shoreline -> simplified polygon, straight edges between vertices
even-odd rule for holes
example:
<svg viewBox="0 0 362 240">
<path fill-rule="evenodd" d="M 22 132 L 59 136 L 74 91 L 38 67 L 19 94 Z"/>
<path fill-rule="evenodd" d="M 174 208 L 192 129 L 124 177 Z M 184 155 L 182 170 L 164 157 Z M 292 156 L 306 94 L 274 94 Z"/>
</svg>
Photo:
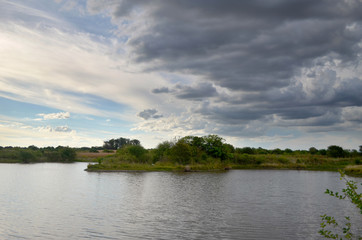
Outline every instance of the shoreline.
<svg viewBox="0 0 362 240">
<path fill-rule="evenodd" d="M 358 171 L 351 171 L 350 168 L 357 168 L 362 170 L 362 165 L 355 165 L 353 166 L 349 165 L 342 168 L 334 168 L 336 167 L 331 168 L 321 167 L 319 168 L 315 166 L 307 166 L 302 168 L 293 166 L 292 167 L 284 166 L 269 166 L 247 165 L 241 166 L 239 165 L 230 167 L 218 168 L 201 168 L 198 166 L 193 169 L 192 166 L 179 166 L 171 168 L 171 167 L 166 168 L 158 167 L 153 168 L 149 165 L 144 165 L 145 168 L 139 169 L 140 165 L 138 163 L 138 169 L 134 168 L 132 169 L 128 164 L 127 168 L 121 169 L 105 169 L 87 168 L 83 171 L 90 172 L 106 173 L 109 172 L 140 172 L 138 173 L 147 172 L 174 172 L 178 173 L 189 172 L 226 172 L 232 170 L 284 170 L 307 171 L 312 171 L 333 172 L 337 172 L 342 169 L 347 175 L 354 177 L 358 177 L 362 178 L 362 174 L 360 170 Z"/>
</svg>

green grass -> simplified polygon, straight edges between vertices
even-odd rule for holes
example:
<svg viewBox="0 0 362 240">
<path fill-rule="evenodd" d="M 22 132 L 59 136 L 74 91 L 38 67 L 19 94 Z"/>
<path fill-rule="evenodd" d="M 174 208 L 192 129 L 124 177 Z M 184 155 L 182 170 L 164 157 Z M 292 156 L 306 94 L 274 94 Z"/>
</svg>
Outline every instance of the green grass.
<svg viewBox="0 0 362 240">
<path fill-rule="evenodd" d="M 102 164 L 89 164 L 87 170 L 88 171 L 181 171 L 184 169 L 183 166 L 168 164 L 157 164 L 135 163 L 109 163 L 105 164 L 101 163 Z"/>
<path fill-rule="evenodd" d="M 184 171 L 186 167 L 190 169 L 190 171 L 222 171 L 226 168 L 235 169 L 281 169 L 304 170 L 333 171 L 337 171 L 340 169 L 347 169 L 347 174 L 351 173 L 355 175 L 361 174 L 358 166 L 350 169 L 348 166 L 353 165 L 357 162 L 361 162 L 361 158 L 331 158 L 326 156 L 310 155 L 288 155 L 266 154 L 253 155 L 243 154 L 237 158 L 237 163 L 230 161 L 225 161 L 223 162 L 218 159 L 209 158 L 203 162 L 199 163 L 193 161 L 189 164 L 185 165 L 173 163 L 171 160 L 157 162 L 153 165 L 151 160 L 140 163 L 134 162 L 134 158 L 132 161 L 125 156 L 117 154 L 115 155 L 107 156 L 99 159 L 100 164 L 93 164 L 88 166 L 88 171 Z"/>
<path fill-rule="evenodd" d="M 353 176 L 362 177 L 362 165 L 350 165 L 348 166 L 344 169 L 344 170 L 346 174 Z"/>
</svg>

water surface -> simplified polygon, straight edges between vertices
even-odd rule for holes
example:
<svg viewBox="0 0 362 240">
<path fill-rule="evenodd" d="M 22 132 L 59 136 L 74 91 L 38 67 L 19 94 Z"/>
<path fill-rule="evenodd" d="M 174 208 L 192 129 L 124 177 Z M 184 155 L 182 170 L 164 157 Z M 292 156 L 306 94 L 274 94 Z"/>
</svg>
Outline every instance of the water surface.
<svg viewBox="0 0 362 240">
<path fill-rule="evenodd" d="M 129 172 L 107 173 L 91 173 L 83 171 L 87 164 L 83 163 L 65 164 L 46 163 L 42 164 L 0 164 L 0 239 L 321 239 L 318 234 L 321 214 L 326 213 L 341 217 L 345 215 L 353 216 L 353 220 L 362 223 L 361 214 L 347 201 L 340 201 L 324 194 L 325 188 L 341 190 L 344 186 L 336 172 L 320 172 L 277 170 L 234 170 L 223 173 L 180 173 L 158 172 L 141 173 Z"/>
</svg>

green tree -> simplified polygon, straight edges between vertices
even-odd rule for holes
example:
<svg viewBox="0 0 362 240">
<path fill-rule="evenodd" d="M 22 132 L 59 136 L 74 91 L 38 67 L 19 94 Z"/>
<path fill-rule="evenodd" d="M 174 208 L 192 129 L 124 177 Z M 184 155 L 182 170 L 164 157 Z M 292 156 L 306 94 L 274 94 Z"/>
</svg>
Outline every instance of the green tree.
<svg viewBox="0 0 362 240">
<path fill-rule="evenodd" d="M 353 239 L 354 235 L 352 231 L 352 224 L 350 221 L 350 217 L 345 217 L 346 222 L 344 226 L 338 230 L 342 233 L 336 233 L 329 229 L 331 228 L 335 231 L 337 227 L 337 231 L 340 226 L 336 219 L 332 216 L 329 216 L 325 214 L 321 215 L 322 223 L 320 224 L 321 228 L 319 232 L 323 237 L 334 239 Z M 342 194 L 338 193 L 339 192 L 334 192 L 328 189 L 324 192 L 327 194 L 341 200 L 347 199 L 359 209 L 360 214 L 362 214 L 362 193 L 357 192 L 358 187 L 357 186 L 357 182 L 347 179 L 342 171 L 340 171 L 341 177 L 340 179 L 344 181 L 346 186 L 342 191 Z M 356 239 L 362 239 L 362 236 L 356 237 Z"/>
<path fill-rule="evenodd" d="M 319 148 L 318 153 L 323 156 L 327 155 L 327 150 L 325 149 L 320 149 Z"/>
<path fill-rule="evenodd" d="M 191 162 L 191 158 L 192 154 L 190 145 L 181 139 L 170 149 L 170 158 L 174 161 L 180 164 L 188 164 Z"/>
<path fill-rule="evenodd" d="M 76 157 L 76 153 L 75 150 L 69 147 L 64 147 L 59 150 L 59 151 L 61 158 L 62 161 L 71 162 L 69 161 L 74 161 Z"/>
<path fill-rule="evenodd" d="M 294 151 L 289 148 L 286 148 L 284 151 L 285 154 L 292 154 L 293 152 Z"/>
<path fill-rule="evenodd" d="M 127 138 L 119 137 L 121 138 L 115 139 L 111 139 L 107 141 L 104 141 L 103 147 L 104 149 L 115 150 L 119 149 L 125 146 L 130 145 L 135 146 L 140 145 L 140 141 L 136 139 L 131 140 Z"/>
<path fill-rule="evenodd" d="M 128 148 L 127 149 L 130 154 L 136 157 L 139 161 L 143 162 L 143 157 L 147 152 L 148 151 L 141 146 L 139 145 L 130 145 L 126 147 Z"/>
<path fill-rule="evenodd" d="M 169 153 L 171 148 L 174 144 L 174 143 L 169 141 L 165 141 L 161 143 L 156 147 L 153 161 L 154 163 L 158 161 L 163 160 Z"/>
<path fill-rule="evenodd" d="M 242 153 L 249 154 L 255 154 L 254 148 L 253 150 L 251 147 L 244 147 L 242 148 L 237 148 L 236 151 L 238 153 L 244 154 Z"/>
<path fill-rule="evenodd" d="M 19 153 L 20 160 L 24 163 L 29 163 L 35 161 L 36 159 L 35 154 L 34 156 L 33 152 L 26 150 L 21 150 Z"/>
<path fill-rule="evenodd" d="M 309 153 L 313 155 L 314 155 L 318 153 L 318 150 L 314 147 L 310 147 L 309 149 Z"/>
<path fill-rule="evenodd" d="M 227 152 L 225 148 L 223 143 L 224 141 L 225 140 L 217 135 L 209 135 L 203 137 L 204 142 L 203 147 L 207 154 L 215 158 L 220 158 L 221 160 L 225 160 L 227 157 Z"/>
<path fill-rule="evenodd" d="M 281 149 L 277 148 L 272 150 L 272 154 L 282 154 L 283 152 Z"/>
<path fill-rule="evenodd" d="M 331 157 L 340 158 L 338 157 L 343 157 L 345 156 L 345 152 L 343 148 L 339 146 L 333 145 L 332 145 L 328 147 L 327 151 L 327 155 Z"/>
</svg>

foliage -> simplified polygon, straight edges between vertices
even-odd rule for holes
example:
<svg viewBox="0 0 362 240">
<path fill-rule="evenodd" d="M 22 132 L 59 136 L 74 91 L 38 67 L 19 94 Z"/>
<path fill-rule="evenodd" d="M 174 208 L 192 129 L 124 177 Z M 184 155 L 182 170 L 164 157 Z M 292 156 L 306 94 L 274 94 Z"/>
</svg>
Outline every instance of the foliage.
<svg viewBox="0 0 362 240">
<path fill-rule="evenodd" d="M 141 160 L 143 156 L 147 153 L 147 150 L 142 147 L 143 146 L 137 145 L 128 145 L 130 146 L 126 146 L 125 149 L 132 155 L 138 159 Z"/>
<path fill-rule="evenodd" d="M 103 148 L 106 149 L 116 150 L 128 145 L 134 145 L 132 146 L 140 145 L 140 141 L 136 139 L 131 140 L 127 138 L 123 138 L 121 137 L 117 139 L 111 139 L 107 141 L 104 141 L 104 143 Z"/>
<path fill-rule="evenodd" d="M 323 222 L 320 224 L 321 228 L 319 232 L 323 237 L 334 239 L 351 239 L 355 236 L 352 232 L 352 225 L 350 221 L 350 217 L 345 217 L 346 222 L 344 226 L 340 229 L 343 234 L 336 233 L 328 230 L 331 226 L 334 230 L 340 226 L 334 217 L 325 214 L 321 216 Z M 344 181 L 346 186 L 347 187 L 342 190 L 342 194 L 327 189 L 325 193 L 331 196 L 335 197 L 340 200 L 347 199 L 358 208 L 362 215 L 362 193 L 357 192 L 358 187 L 357 186 L 357 182 L 347 179 L 342 171 L 340 171 L 341 177 L 340 179 Z M 361 235 L 358 239 L 362 239 Z"/>
<path fill-rule="evenodd" d="M 24 163 L 28 163 L 33 162 L 36 158 L 33 152 L 34 151 L 28 150 L 22 150 L 19 152 L 20 160 Z"/>
<path fill-rule="evenodd" d="M 163 141 L 165 142 L 160 143 L 155 150 L 154 156 L 153 159 L 153 163 L 164 160 L 169 154 L 171 147 L 175 144 L 169 141 Z"/>
<path fill-rule="evenodd" d="M 67 147 L 58 146 L 57 148 L 51 147 L 39 148 L 32 145 L 27 148 L 12 147 L 10 148 L 4 148 L 0 150 L 0 162 L 26 163 L 39 162 L 68 162 L 75 161 L 76 157 L 76 153 L 75 149 Z"/>
<path fill-rule="evenodd" d="M 140 145 L 127 145 L 117 151 L 117 155 L 121 160 L 131 162 L 140 163 L 144 163 L 148 161 L 148 159 L 146 155 L 149 152 Z"/>
<path fill-rule="evenodd" d="M 362 177 L 362 165 L 350 165 L 348 166 L 344 169 L 346 174 L 354 176 L 357 176 Z"/>
<path fill-rule="evenodd" d="M 89 151 L 90 152 L 94 153 L 98 153 L 99 152 L 97 148 L 92 147 Z"/>
<path fill-rule="evenodd" d="M 245 147 L 243 148 L 236 148 L 235 151 L 236 153 L 247 154 L 254 154 L 256 153 L 255 150 L 250 147 Z"/>
<path fill-rule="evenodd" d="M 281 149 L 277 148 L 272 150 L 272 154 L 282 154 L 283 152 Z"/>
<path fill-rule="evenodd" d="M 338 158 L 345 157 L 346 154 L 343 148 L 339 146 L 334 145 L 330 145 L 332 146 L 329 146 L 327 150 L 327 154 L 328 156 Z"/>
<path fill-rule="evenodd" d="M 69 162 L 74 161 L 76 157 L 76 153 L 75 150 L 69 147 L 62 147 L 59 152 L 60 153 L 61 161 Z"/>
<path fill-rule="evenodd" d="M 310 147 L 309 150 L 310 154 L 314 155 L 318 153 L 318 150 L 314 147 Z"/>
<path fill-rule="evenodd" d="M 190 163 L 191 161 L 192 152 L 191 151 L 191 146 L 181 139 L 170 149 L 170 156 L 171 160 L 177 163 L 185 165 Z"/>
<path fill-rule="evenodd" d="M 237 148 L 230 144 L 226 143 L 224 139 L 217 135 L 209 135 L 205 136 L 186 136 L 182 138 L 162 142 L 154 149 L 144 149 L 138 140 L 131 140 L 127 138 L 123 138 L 113 139 L 106 141 L 104 147 L 92 147 L 72 148 L 59 146 L 55 148 L 53 147 L 47 147 L 39 148 L 33 145 L 26 148 L 6 146 L 8 147 L 0 147 L 0 162 L 25 162 L 55 162 L 90 161 L 98 162 L 101 167 L 109 169 L 115 168 L 119 165 L 128 163 L 135 164 L 166 164 L 178 166 L 189 165 L 195 169 L 213 169 L 217 167 L 224 168 L 249 168 L 259 169 L 266 168 L 318 170 L 325 170 L 334 171 L 345 168 L 348 174 L 358 175 L 362 176 L 362 171 L 359 167 L 362 161 L 362 156 L 355 150 L 346 150 L 340 147 L 333 145 L 328 148 L 328 156 L 326 149 L 318 150 L 312 147 L 308 150 L 293 150 L 286 148 L 284 151 L 278 148 L 271 150 L 260 148 L 253 148 L 249 147 Z M 349 165 L 356 165 L 352 167 Z"/>
</svg>

